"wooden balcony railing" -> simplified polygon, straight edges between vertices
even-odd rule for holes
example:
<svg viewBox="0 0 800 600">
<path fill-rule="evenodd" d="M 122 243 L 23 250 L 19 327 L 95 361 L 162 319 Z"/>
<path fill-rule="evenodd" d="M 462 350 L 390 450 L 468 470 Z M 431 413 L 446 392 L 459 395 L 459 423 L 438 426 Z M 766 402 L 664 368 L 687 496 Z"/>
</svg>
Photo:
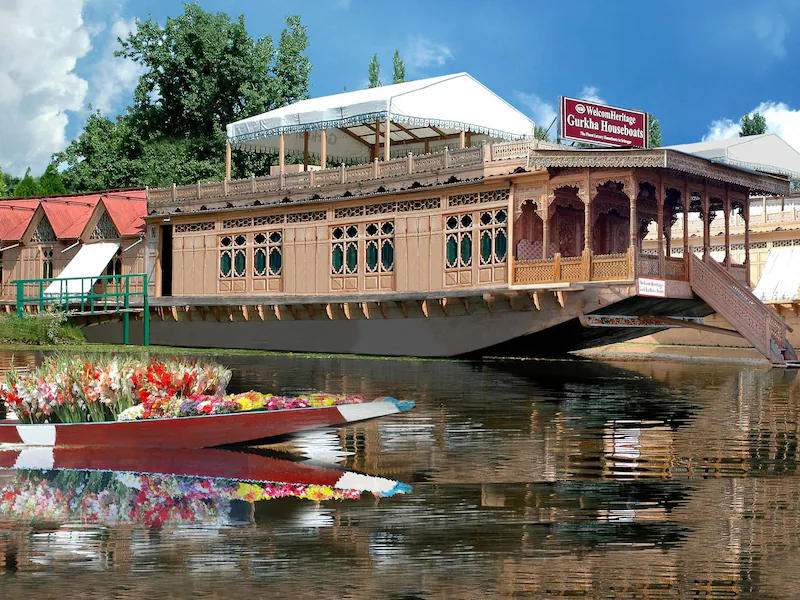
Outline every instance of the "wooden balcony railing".
<svg viewBox="0 0 800 600">
<path fill-rule="evenodd" d="M 520 285 L 540 283 L 598 281 L 630 280 L 633 276 L 631 256 L 630 252 L 618 254 L 602 255 L 595 255 L 590 252 L 584 252 L 580 257 L 563 257 L 558 253 L 551 259 L 516 261 L 514 265 L 514 284 Z"/>
</svg>

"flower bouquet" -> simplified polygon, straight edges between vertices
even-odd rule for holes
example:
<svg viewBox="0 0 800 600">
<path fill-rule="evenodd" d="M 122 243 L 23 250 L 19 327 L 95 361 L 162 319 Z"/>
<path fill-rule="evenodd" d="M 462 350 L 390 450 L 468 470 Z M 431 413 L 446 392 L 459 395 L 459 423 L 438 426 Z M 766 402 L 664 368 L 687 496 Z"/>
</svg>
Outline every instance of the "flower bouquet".
<svg viewBox="0 0 800 600">
<path fill-rule="evenodd" d="M 155 359 L 148 362 L 119 357 L 91 362 L 78 357 L 65 358 L 48 358 L 40 367 L 23 376 L 12 369 L 7 375 L 5 384 L 0 384 L 0 400 L 25 424 L 60 423 L 74 423 L 216 415 L 258 410 L 281 410 L 362 403 L 363 397 L 317 393 L 294 397 L 278 396 L 251 391 L 239 394 L 225 394 L 232 372 L 219 364 Z"/>
</svg>

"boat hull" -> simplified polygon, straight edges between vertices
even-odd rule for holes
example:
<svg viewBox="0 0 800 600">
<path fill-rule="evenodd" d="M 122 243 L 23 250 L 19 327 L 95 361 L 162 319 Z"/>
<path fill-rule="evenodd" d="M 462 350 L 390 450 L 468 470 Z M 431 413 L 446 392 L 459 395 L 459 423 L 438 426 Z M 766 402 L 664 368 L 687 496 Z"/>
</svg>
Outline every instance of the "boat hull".
<svg viewBox="0 0 800 600">
<path fill-rule="evenodd" d="M 335 426 L 395 414 L 411 408 L 414 403 L 404 403 L 391 398 L 384 398 L 371 402 L 327 407 L 245 412 L 220 415 L 91 423 L 24 425 L 16 421 L 0 421 L 0 443 L 52 447 L 85 447 L 182 448 L 203 448 L 252 442 L 327 426 Z"/>
</svg>

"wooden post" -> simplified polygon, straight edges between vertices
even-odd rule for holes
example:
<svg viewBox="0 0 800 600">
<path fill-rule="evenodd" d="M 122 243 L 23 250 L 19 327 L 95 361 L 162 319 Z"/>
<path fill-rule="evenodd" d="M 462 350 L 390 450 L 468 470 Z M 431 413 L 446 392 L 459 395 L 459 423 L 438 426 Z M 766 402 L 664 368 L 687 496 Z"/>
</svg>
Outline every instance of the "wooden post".
<svg viewBox="0 0 800 600">
<path fill-rule="evenodd" d="M 391 135 L 390 131 L 391 129 L 390 118 L 387 116 L 385 123 L 384 142 L 384 160 L 389 162 L 390 158 Z"/>
<path fill-rule="evenodd" d="M 542 259 L 548 259 L 549 245 L 548 225 L 549 207 L 545 206 L 544 211 L 543 209 L 544 217 L 542 220 L 543 224 L 543 233 L 542 242 L 543 246 L 542 251 Z"/>
<path fill-rule="evenodd" d="M 705 260 L 710 253 L 710 203 L 707 191 L 704 185 L 703 196 L 701 200 L 701 204 L 704 215 L 703 224 L 704 224 L 703 241 L 703 259 Z"/>
<path fill-rule="evenodd" d="M 225 161 L 226 159 L 225 168 L 225 179 L 230 181 L 231 177 L 231 146 L 230 142 L 226 142 L 226 150 Z"/>
<path fill-rule="evenodd" d="M 730 271 L 730 207 L 729 193 L 727 187 L 726 187 L 723 200 L 724 222 L 725 250 L 725 266 L 728 271 Z"/>
<path fill-rule="evenodd" d="M 376 120 L 375 125 L 375 142 L 373 150 L 373 154 L 372 158 L 375 159 L 379 158 L 380 140 L 380 120 Z"/>
<path fill-rule="evenodd" d="M 320 157 L 321 169 L 327 169 L 327 141 L 326 130 L 323 129 L 321 132 L 321 155 Z"/>
<path fill-rule="evenodd" d="M 685 273 L 688 278 L 690 246 L 689 245 L 689 226 L 688 222 L 689 218 L 689 206 L 691 199 L 686 182 L 685 183 L 682 191 L 683 197 L 683 251 L 685 266 Z"/>
<path fill-rule="evenodd" d="M 304 135 L 304 171 L 308 171 L 309 159 L 309 132 L 305 130 Z"/>
<path fill-rule="evenodd" d="M 748 197 L 745 197 L 743 214 L 744 222 L 744 239 L 745 261 L 745 269 L 746 281 L 749 287 L 752 280 L 750 270 L 750 232 L 749 228 L 750 216 L 750 201 Z"/>
<path fill-rule="evenodd" d="M 630 245 L 635 254 L 638 244 L 638 222 L 636 200 L 636 190 L 634 189 L 629 191 L 630 219 Z"/>
<path fill-rule="evenodd" d="M 279 169 L 282 174 L 285 169 L 285 137 L 283 133 L 281 133 L 279 139 Z"/>
<path fill-rule="evenodd" d="M 513 180 L 509 187 L 509 193 L 506 222 L 507 226 L 507 244 L 506 257 L 508 269 L 507 274 L 507 281 L 509 285 L 513 285 L 514 283 L 515 241 L 514 234 L 514 218 L 515 194 Z"/>
<path fill-rule="evenodd" d="M 664 218 L 664 188 L 662 184 L 656 191 L 657 215 L 658 250 L 659 272 L 659 276 L 663 278 L 664 272 Z"/>
<path fill-rule="evenodd" d="M 466 133 L 463 129 L 460 133 L 460 148 L 463 149 L 466 147 Z"/>
</svg>

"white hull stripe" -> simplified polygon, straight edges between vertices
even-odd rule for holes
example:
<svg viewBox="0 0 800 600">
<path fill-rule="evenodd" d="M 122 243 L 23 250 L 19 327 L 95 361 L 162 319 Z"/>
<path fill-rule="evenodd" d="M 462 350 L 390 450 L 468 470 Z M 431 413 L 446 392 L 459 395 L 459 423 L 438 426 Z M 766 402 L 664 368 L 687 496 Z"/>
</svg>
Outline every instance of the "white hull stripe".
<svg viewBox="0 0 800 600">
<path fill-rule="evenodd" d="M 387 401 L 375 401 L 359 404 L 350 404 L 338 405 L 337 408 L 344 419 L 348 422 L 364 420 L 383 416 L 400 412 L 399 408 L 394 403 Z"/>
<path fill-rule="evenodd" d="M 27 445 L 42 446 L 54 446 L 56 441 L 56 427 L 53 425 L 16 425 L 17 432 L 23 444 Z"/>
<path fill-rule="evenodd" d="M 26 469 L 49 470 L 53 469 L 55 463 L 54 450 L 52 447 L 34 447 L 23 449 L 18 456 L 13 469 Z"/>
</svg>

